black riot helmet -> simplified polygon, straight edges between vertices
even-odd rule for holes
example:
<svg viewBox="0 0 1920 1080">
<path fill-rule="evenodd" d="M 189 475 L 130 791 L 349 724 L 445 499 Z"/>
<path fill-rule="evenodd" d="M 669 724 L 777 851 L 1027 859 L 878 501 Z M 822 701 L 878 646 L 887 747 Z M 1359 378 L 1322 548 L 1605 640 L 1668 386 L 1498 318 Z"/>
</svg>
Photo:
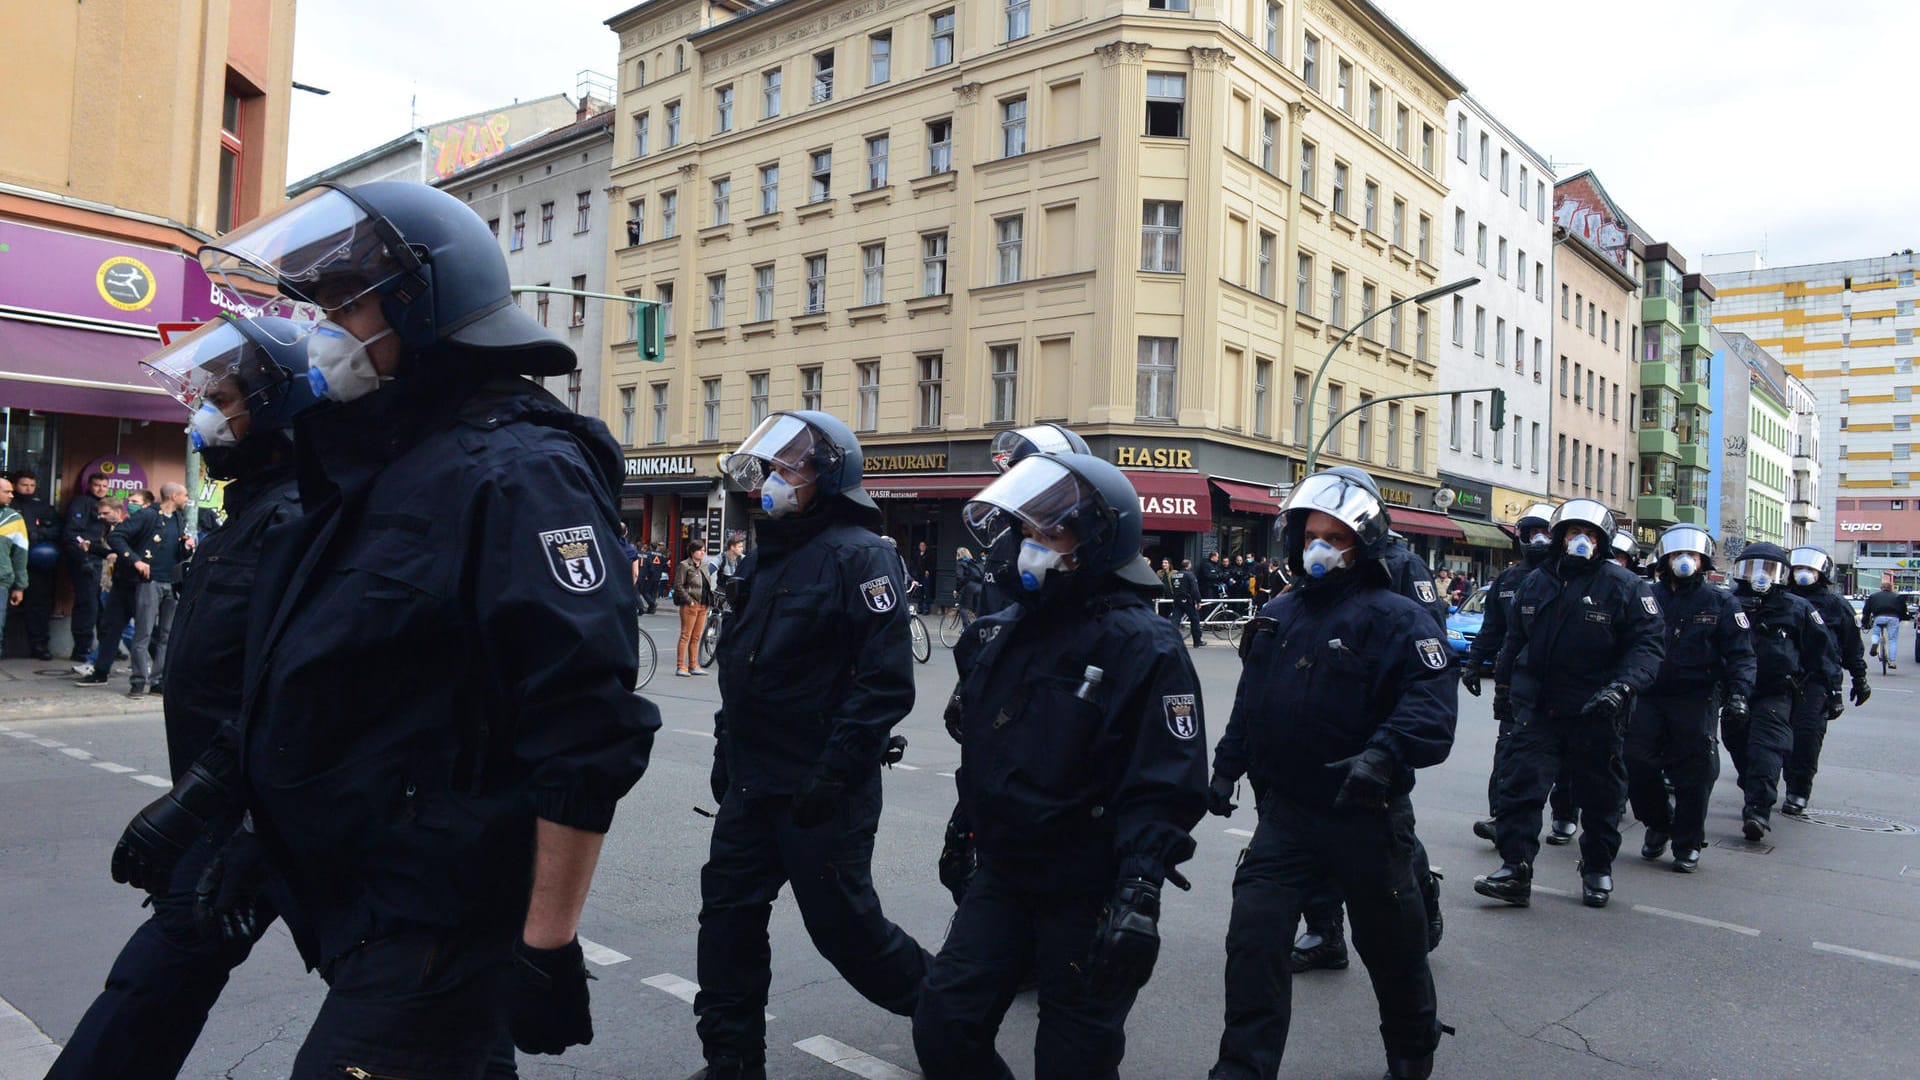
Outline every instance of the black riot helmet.
<svg viewBox="0 0 1920 1080">
<path fill-rule="evenodd" d="M 271 316 L 215 320 L 174 341 L 140 361 L 147 374 L 187 409 L 191 444 L 214 479 L 235 479 L 272 460 L 289 445 L 275 434 L 289 430 L 296 415 L 317 401 L 307 377 L 306 325 Z"/>
<path fill-rule="evenodd" d="M 996 435 L 991 445 L 990 456 L 996 470 L 1003 473 L 1021 460 L 1033 454 L 1090 453 L 1088 445 L 1081 436 L 1058 424 L 1045 423 L 1033 426 L 1003 431 Z"/>
<path fill-rule="evenodd" d="M 1819 590 L 1831 583 L 1833 562 L 1830 555 L 1820 548 L 1809 546 L 1793 548 L 1789 556 L 1790 573 L 1793 585 L 1798 589 Z"/>
<path fill-rule="evenodd" d="M 1599 559 L 1606 556 L 1610 549 L 1610 540 L 1616 526 L 1611 511 L 1602 503 L 1589 499 L 1572 499 L 1555 509 L 1551 524 L 1552 549 L 1577 558 Z M 1599 534 L 1599 540 L 1592 550 L 1583 555 L 1567 551 L 1567 534 L 1574 525 L 1588 526 Z"/>
<path fill-rule="evenodd" d="M 1143 519 L 1138 493 L 1118 468 L 1089 454 L 1029 454 L 969 501 L 963 511 L 963 521 L 983 547 L 990 548 L 1009 530 L 1024 526 L 1043 536 L 1070 530 L 1076 542 L 1072 550 L 1078 580 L 1091 581 L 1111 574 L 1130 584 L 1158 588 L 1161 583 L 1140 553 Z M 1022 565 L 1019 576 L 1028 592 L 1039 591 L 1044 579 Z"/>
<path fill-rule="evenodd" d="M 1516 543 L 1523 549 L 1536 546 L 1543 550 L 1551 544 L 1551 528 L 1555 507 L 1545 502 L 1531 505 L 1515 522 Z M 1537 545 L 1530 542 L 1536 533 L 1540 535 Z"/>
<path fill-rule="evenodd" d="M 378 181 L 359 185 L 323 185 L 309 190 L 273 213 L 247 223 L 199 249 L 202 267 L 240 303 L 255 308 L 258 298 L 235 287 L 237 279 L 270 286 L 289 299 L 331 312 L 373 296 L 398 339 L 415 352 L 438 350 L 481 362 L 494 371 L 539 376 L 561 375 L 576 367 L 575 352 L 521 309 L 512 296 L 505 259 L 491 230 L 469 206 L 449 193 L 424 184 L 405 181 Z"/>
<path fill-rule="evenodd" d="M 1656 549 L 1657 568 L 1672 580 L 1686 580 L 1695 578 L 1704 572 L 1713 569 L 1714 542 L 1710 534 L 1700 526 L 1684 523 L 1679 523 L 1668 527 L 1662 534 Z"/>
<path fill-rule="evenodd" d="M 760 491 L 772 465 L 798 470 L 810 465 L 815 469 L 816 493 L 821 496 L 839 496 L 863 508 L 877 511 L 877 506 L 863 487 L 864 452 L 851 428 L 832 414 L 816 410 L 780 411 L 769 415 L 721 465 L 743 489 Z"/>
<path fill-rule="evenodd" d="M 1388 512 L 1370 476 L 1352 466 L 1340 466 L 1307 476 L 1296 484 L 1283 505 L 1275 524 L 1276 538 L 1285 554 L 1286 566 L 1296 581 L 1322 576 L 1327 572 L 1312 573 L 1305 559 L 1305 528 L 1307 516 L 1314 511 L 1326 513 L 1351 529 L 1358 539 L 1357 557 L 1380 562 L 1392 541 Z"/>
<path fill-rule="evenodd" d="M 1730 568 L 1729 577 L 1735 582 L 1737 590 L 1754 595 L 1764 595 L 1786 578 L 1789 564 L 1789 557 L 1786 551 L 1777 545 L 1765 541 L 1748 545 L 1742 549 Z"/>
<path fill-rule="evenodd" d="M 1639 553 L 1639 545 L 1630 532 L 1623 528 L 1615 528 L 1611 538 L 1611 556 L 1627 569 L 1633 569 Z"/>
</svg>

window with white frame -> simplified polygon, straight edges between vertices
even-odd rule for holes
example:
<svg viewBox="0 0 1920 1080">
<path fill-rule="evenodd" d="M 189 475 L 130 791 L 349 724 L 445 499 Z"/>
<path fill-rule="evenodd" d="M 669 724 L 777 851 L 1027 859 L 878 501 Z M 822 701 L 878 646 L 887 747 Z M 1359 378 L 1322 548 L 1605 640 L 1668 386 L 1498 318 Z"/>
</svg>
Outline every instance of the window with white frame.
<svg viewBox="0 0 1920 1080">
<path fill-rule="evenodd" d="M 1495 321 L 1495 357 L 1497 365 L 1504 366 L 1506 361 L 1506 320 L 1502 317 L 1497 317 Z"/>
<path fill-rule="evenodd" d="M 1273 361 L 1257 358 L 1254 366 L 1252 431 L 1256 436 L 1270 437 L 1270 419 Z"/>
<path fill-rule="evenodd" d="M 591 191 L 578 192 L 576 198 L 576 222 L 574 231 L 576 235 L 585 233 L 589 231 L 591 220 Z"/>
<path fill-rule="evenodd" d="M 1363 209 L 1362 220 L 1363 228 L 1377 235 L 1380 233 L 1377 210 L 1379 195 L 1379 185 L 1369 179 L 1363 182 Z"/>
<path fill-rule="evenodd" d="M 1271 174 L 1277 172 L 1277 151 L 1276 144 L 1279 121 L 1275 114 L 1268 112 L 1262 114 L 1260 134 L 1260 155 L 1259 160 L 1261 168 Z"/>
<path fill-rule="evenodd" d="M 1536 197 L 1535 206 L 1536 220 L 1542 223 L 1546 222 L 1547 204 L 1544 181 L 1536 181 L 1535 186 Z"/>
<path fill-rule="evenodd" d="M 833 96 L 835 72 L 835 55 L 832 49 L 813 54 L 813 78 L 811 100 L 815 103 L 823 103 L 831 100 Z"/>
<path fill-rule="evenodd" d="M 1327 386 L 1327 410 L 1325 420 L 1325 430 L 1328 435 L 1328 445 L 1331 452 L 1337 455 L 1341 452 L 1342 438 L 1337 430 L 1336 421 L 1344 409 L 1343 397 L 1345 388 L 1340 384 L 1334 383 Z"/>
<path fill-rule="evenodd" d="M 707 294 L 708 298 L 707 315 L 707 328 L 712 329 L 725 327 L 726 281 L 726 275 L 721 273 L 707 276 Z"/>
<path fill-rule="evenodd" d="M 936 428 L 942 426 L 943 364 L 943 355 L 938 353 L 920 355 L 916 358 L 918 369 L 918 409 L 917 426 L 923 428 Z"/>
<path fill-rule="evenodd" d="M 891 34 L 883 32 L 869 36 L 869 85 L 878 85 L 889 81 L 891 72 Z"/>
<path fill-rule="evenodd" d="M 1145 132 L 1146 136 L 1177 138 L 1185 136 L 1186 77 L 1181 73 L 1149 72 L 1146 77 L 1146 109 Z"/>
<path fill-rule="evenodd" d="M 1400 303 L 1401 298 L 1393 295 L 1390 299 L 1388 315 L 1389 323 L 1388 347 L 1396 352 L 1404 351 L 1403 330 L 1403 309 Z"/>
<path fill-rule="evenodd" d="M 1020 214 L 995 219 L 996 257 L 996 283 L 1007 283 L 1021 280 L 1023 244 L 1023 218 Z"/>
<path fill-rule="evenodd" d="M 806 284 L 804 314 L 817 314 L 825 311 L 827 286 L 827 256 L 824 254 L 808 255 L 805 260 Z"/>
<path fill-rule="evenodd" d="M 1417 309 L 1415 318 L 1416 326 L 1415 348 L 1412 355 L 1417 359 L 1424 361 L 1428 356 L 1427 346 L 1429 323 L 1429 311 L 1423 307 Z"/>
<path fill-rule="evenodd" d="M 952 171 L 952 118 L 943 118 L 938 120 L 929 121 L 926 126 L 928 150 L 927 175 L 937 175 Z"/>
<path fill-rule="evenodd" d="M 1467 215 L 1464 209 L 1456 208 L 1454 220 L 1455 227 L 1454 232 L 1454 251 L 1464 254 L 1466 250 Z"/>
<path fill-rule="evenodd" d="M 1393 140 L 1395 148 L 1403 157 L 1410 154 L 1410 137 L 1411 115 L 1409 108 L 1405 106 L 1396 106 L 1395 123 Z"/>
<path fill-rule="evenodd" d="M 1320 90 L 1318 61 L 1319 41 L 1312 33 L 1304 34 L 1301 58 L 1301 78 L 1308 88 L 1317 94 Z"/>
<path fill-rule="evenodd" d="M 821 410 L 823 401 L 823 369 L 817 366 L 800 369 L 800 403 L 803 410 Z"/>
<path fill-rule="evenodd" d="M 1332 210 L 1336 214 L 1350 217 L 1347 196 L 1347 188 L 1350 169 L 1346 163 L 1336 159 L 1333 168 Z"/>
<path fill-rule="evenodd" d="M 1404 200 L 1395 197 L 1392 204 L 1391 231 L 1391 240 L 1393 245 L 1403 250 L 1407 249 L 1406 236 L 1406 216 L 1407 206 Z"/>
<path fill-rule="evenodd" d="M 669 337 L 675 336 L 674 308 L 675 292 L 673 283 L 658 283 L 656 287 L 656 300 L 660 308 L 660 317 L 664 336 Z"/>
<path fill-rule="evenodd" d="M 1031 12 L 1029 0 L 1005 0 L 1005 40 L 1011 42 L 1026 38 L 1030 32 L 1030 18 Z"/>
<path fill-rule="evenodd" d="M 651 419 L 650 443 L 658 445 L 667 442 L 668 426 L 669 390 L 666 383 L 651 384 Z"/>
<path fill-rule="evenodd" d="M 1456 393 L 1451 395 L 1448 400 L 1450 413 L 1449 436 L 1449 445 L 1452 450 L 1459 451 L 1462 447 L 1462 433 L 1464 429 L 1463 418 L 1463 400 L 1462 395 Z"/>
<path fill-rule="evenodd" d="M 1167 201 L 1147 201 L 1143 204 L 1142 247 L 1142 271 L 1177 273 L 1181 271 L 1181 237 L 1182 203 Z"/>
<path fill-rule="evenodd" d="M 779 208 L 779 188 L 780 168 L 778 164 L 763 165 L 759 170 L 760 215 L 769 215 L 777 213 Z"/>
<path fill-rule="evenodd" d="M 1377 341 L 1377 324 L 1369 321 L 1377 309 L 1377 288 L 1373 283 L 1363 281 L 1361 291 L 1361 305 L 1359 325 L 1363 326 L 1362 335 L 1366 340 Z"/>
<path fill-rule="evenodd" d="M 884 303 L 885 244 L 881 243 L 862 246 L 862 304 L 870 306 Z"/>
<path fill-rule="evenodd" d="M 1368 131 L 1377 136 L 1383 136 L 1383 126 L 1384 122 L 1382 89 L 1378 84 L 1369 82 L 1367 87 L 1366 106 L 1366 120 Z"/>
<path fill-rule="evenodd" d="M 629 201 L 629 216 L 627 222 L 629 246 L 639 245 L 646 242 L 647 211 L 645 199 L 635 199 Z"/>
<path fill-rule="evenodd" d="M 1261 229 L 1258 233 L 1257 249 L 1256 291 L 1261 295 L 1270 298 L 1275 297 L 1276 277 L 1277 237 L 1275 233 Z"/>
<path fill-rule="evenodd" d="M 680 144 L 681 106 L 679 102 L 668 103 L 664 108 L 665 120 L 665 146 L 670 149 Z"/>
<path fill-rule="evenodd" d="M 948 234 L 944 231 L 922 235 L 922 254 L 923 270 L 922 295 L 929 297 L 946 295 L 948 291 L 947 272 Z"/>
<path fill-rule="evenodd" d="M 1293 376 L 1292 407 L 1292 437 L 1295 444 L 1305 445 L 1305 435 L 1307 400 L 1309 385 L 1309 378 L 1307 373 L 1296 371 Z"/>
<path fill-rule="evenodd" d="M 1475 305 L 1474 332 L 1474 351 L 1476 356 L 1484 357 L 1486 353 L 1486 337 L 1487 325 L 1486 310 L 1483 306 Z"/>
<path fill-rule="evenodd" d="M 732 85 L 718 88 L 715 92 L 715 134 L 723 134 L 731 131 L 733 127 L 734 101 L 734 89 Z"/>
<path fill-rule="evenodd" d="M 662 192 L 659 198 L 661 208 L 662 230 L 662 238 L 669 238 L 677 236 L 677 192 Z"/>
<path fill-rule="evenodd" d="M 1273 0 L 1267 0 L 1264 12 L 1263 38 L 1264 50 L 1277 60 L 1281 58 L 1281 28 L 1282 20 L 1281 5 Z"/>
<path fill-rule="evenodd" d="M 1529 205 L 1530 171 L 1528 165 L 1522 164 L 1519 168 L 1517 193 L 1519 207 L 1526 210 Z"/>
<path fill-rule="evenodd" d="M 1499 154 L 1499 186 L 1502 194 L 1510 194 L 1510 154 L 1504 147 Z"/>
<path fill-rule="evenodd" d="M 955 10 L 950 9 L 930 15 L 930 36 L 929 67 L 939 67 L 953 62 L 954 56 L 955 28 Z"/>
<path fill-rule="evenodd" d="M 857 431 L 868 432 L 877 430 L 880 398 L 880 362 L 876 360 L 856 362 L 857 380 Z"/>
<path fill-rule="evenodd" d="M 749 428 L 755 427 L 768 417 L 770 410 L 769 392 L 770 374 L 765 372 L 758 372 L 749 375 L 750 391 L 749 406 L 750 404 Z"/>
<path fill-rule="evenodd" d="M 703 420 L 702 437 L 703 441 L 717 441 L 720 437 L 721 378 L 716 377 L 702 380 L 703 401 Z"/>
<path fill-rule="evenodd" d="M 1483 178 L 1489 178 L 1491 170 L 1491 148 L 1490 137 L 1483 132 L 1479 139 L 1479 175 Z"/>
<path fill-rule="evenodd" d="M 1308 198 L 1317 198 L 1314 187 L 1316 156 L 1316 145 L 1303 139 L 1300 146 L 1298 189 L 1301 195 Z"/>
<path fill-rule="evenodd" d="M 1014 423 L 1017 412 L 1018 347 L 1014 344 L 991 347 L 992 408 L 991 423 Z"/>
<path fill-rule="evenodd" d="M 1466 321 L 1465 312 L 1465 297 L 1456 294 L 1452 299 L 1452 344 L 1457 347 L 1464 347 Z"/>
<path fill-rule="evenodd" d="M 1351 63 L 1341 58 L 1336 64 L 1336 77 L 1334 103 L 1338 109 L 1351 115 L 1353 111 L 1353 104 L 1350 89 L 1353 73 Z"/>
<path fill-rule="evenodd" d="M 1314 261 L 1311 255 L 1303 252 L 1297 255 L 1296 276 L 1296 311 L 1303 314 L 1313 315 L 1314 269 Z"/>
<path fill-rule="evenodd" d="M 1498 240 L 1497 253 L 1498 253 L 1497 274 L 1502 279 L 1508 277 L 1508 239 L 1501 236 Z"/>
<path fill-rule="evenodd" d="M 1026 153 L 1027 144 L 1027 100 L 1023 95 L 1001 101 L 1001 157 L 1011 157 Z"/>
<path fill-rule="evenodd" d="M 1462 113 L 1456 117 L 1456 153 L 1458 160 L 1464 163 L 1468 161 L 1468 145 L 1469 121 L 1466 113 Z"/>
<path fill-rule="evenodd" d="M 1136 412 L 1139 419 L 1171 420 L 1175 418 L 1177 351 L 1177 338 L 1141 337 L 1138 341 L 1138 353 L 1136 391 Z"/>
<path fill-rule="evenodd" d="M 781 68 L 773 68 L 762 72 L 763 119 L 777 118 L 781 114 L 782 104 L 783 72 Z"/>
<path fill-rule="evenodd" d="M 1387 408 L 1385 462 L 1389 468 L 1397 468 L 1399 464 L 1400 451 L 1399 451 L 1402 410 L 1398 402 L 1388 402 Z"/>
<path fill-rule="evenodd" d="M 1335 267 L 1330 272 L 1330 295 L 1329 320 L 1332 326 L 1339 328 L 1346 328 L 1345 293 L 1347 275 L 1345 270 Z"/>
<path fill-rule="evenodd" d="M 1373 439 L 1372 413 L 1369 407 L 1374 397 L 1363 392 L 1359 394 L 1357 404 L 1362 407 L 1354 415 L 1356 427 L 1356 440 L 1355 459 L 1363 461 L 1370 461 Z"/>
<path fill-rule="evenodd" d="M 1416 253 L 1419 261 L 1431 263 L 1430 235 L 1431 231 L 1431 218 L 1425 214 L 1419 214 L 1416 241 L 1417 244 Z"/>
<path fill-rule="evenodd" d="M 831 199 L 832 189 L 832 149 L 813 151 L 809 157 L 810 165 L 809 203 L 819 203 Z"/>
<path fill-rule="evenodd" d="M 723 177 L 712 182 L 711 188 L 712 196 L 712 225 L 727 225 L 730 221 L 730 178 Z"/>
<path fill-rule="evenodd" d="M 1412 469 L 1416 472 L 1424 472 L 1426 459 L 1427 415 L 1424 410 L 1415 409 L 1413 428 L 1413 452 Z"/>
<path fill-rule="evenodd" d="M 869 190 L 875 190 L 889 186 L 889 148 L 890 138 L 886 135 L 868 137 L 866 141 Z"/>
<path fill-rule="evenodd" d="M 621 445 L 630 445 L 635 444 L 636 432 L 636 389 L 632 387 L 622 387 L 619 392 L 621 407 Z"/>
<path fill-rule="evenodd" d="M 1435 129 L 1431 124 L 1421 123 L 1421 152 L 1420 159 L 1422 169 L 1432 174 L 1435 169 Z"/>
<path fill-rule="evenodd" d="M 774 319 L 775 288 L 776 275 L 774 263 L 754 267 L 755 287 L 755 321 L 762 322 Z"/>
<path fill-rule="evenodd" d="M 639 158 L 647 156 L 650 152 L 650 112 L 642 112 L 634 116 L 634 157 Z"/>
<path fill-rule="evenodd" d="M 1489 246 L 1489 233 L 1486 225 L 1480 223 L 1476 228 L 1476 257 L 1478 264 L 1483 267 L 1488 266 Z"/>
<path fill-rule="evenodd" d="M 1516 249 L 1514 264 L 1514 278 L 1518 290 L 1524 293 L 1526 289 L 1526 273 L 1527 261 L 1525 249 Z"/>
</svg>

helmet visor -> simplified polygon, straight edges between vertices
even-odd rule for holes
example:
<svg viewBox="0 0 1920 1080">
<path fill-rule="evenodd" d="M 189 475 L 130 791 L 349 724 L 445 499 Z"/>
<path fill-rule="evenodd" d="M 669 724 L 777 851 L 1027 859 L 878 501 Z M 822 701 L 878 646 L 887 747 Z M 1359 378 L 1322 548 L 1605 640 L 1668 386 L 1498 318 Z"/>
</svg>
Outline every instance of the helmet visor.
<svg viewBox="0 0 1920 1080">
<path fill-rule="evenodd" d="M 1624 530 L 1617 530 L 1612 534 L 1611 545 L 1614 555 L 1622 555 L 1630 557 L 1636 556 L 1638 552 L 1638 545 L 1631 535 Z"/>
<path fill-rule="evenodd" d="M 1553 524 L 1557 526 L 1566 523 L 1584 523 L 1600 530 L 1603 535 L 1610 535 L 1615 527 L 1611 512 L 1603 503 L 1589 499 L 1575 499 L 1561 505 L 1554 513 Z"/>
<path fill-rule="evenodd" d="M 1083 503 L 1086 493 L 1078 477 L 1062 464 L 1042 455 L 1022 459 L 967 503 L 963 511 L 963 521 L 982 543 L 989 545 L 1016 524 L 1023 524 L 1043 535 L 1054 534 Z"/>
<path fill-rule="evenodd" d="M 1062 430 L 1053 425 L 1039 425 L 1031 427 L 1003 431 L 996 435 L 991 446 L 990 455 L 995 468 L 1003 473 L 1028 455 L 1064 453 L 1072 449 Z"/>
<path fill-rule="evenodd" d="M 1309 475 L 1296 484 L 1281 508 L 1280 522 L 1285 522 L 1293 511 L 1321 511 L 1337 519 L 1360 535 L 1369 522 L 1385 513 L 1379 500 L 1361 485 L 1344 477 L 1325 473 Z"/>
<path fill-rule="evenodd" d="M 1758 587 L 1758 582 L 1763 579 L 1769 586 L 1780 581 L 1786 568 L 1776 560 L 1757 558 L 1741 558 L 1734 563 L 1730 576 L 1737 581 L 1753 583 Z"/>
<path fill-rule="evenodd" d="M 236 282 L 244 281 L 273 288 L 289 298 L 333 312 L 419 266 L 416 258 L 386 220 L 373 214 L 342 188 L 320 187 L 308 191 L 273 214 L 246 224 L 199 250 L 202 266 L 237 302 L 258 313 L 266 308 L 258 293 L 242 291 Z"/>
<path fill-rule="evenodd" d="M 146 374 L 191 412 L 206 403 L 231 416 L 242 408 L 249 408 L 287 375 L 263 348 L 232 322 L 218 320 L 206 324 L 140 361 Z"/>
<path fill-rule="evenodd" d="M 1711 555 L 1713 544 L 1711 537 L 1705 530 L 1694 526 L 1677 526 L 1667 529 L 1661 536 L 1658 552 L 1662 558 L 1675 553 L 1688 552 L 1707 557 Z"/>
<path fill-rule="evenodd" d="M 1823 574 L 1829 571 L 1831 563 L 1830 556 L 1824 551 L 1816 547 L 1796 547 L 1790 553 L 1790 562 L 1792 567 L 1797 568 L 1804 567 L 1813 569 Z"/>
<path fill-rule="evenodd" d="M 773 414 L 763 421 L 723 463 L 723 467 L 744 489 L 753 490 L 759 489 L 774 465 L 797 471 L 806 468 L 817 439 L 813 427 L 791 414 Z"/>
</svg>

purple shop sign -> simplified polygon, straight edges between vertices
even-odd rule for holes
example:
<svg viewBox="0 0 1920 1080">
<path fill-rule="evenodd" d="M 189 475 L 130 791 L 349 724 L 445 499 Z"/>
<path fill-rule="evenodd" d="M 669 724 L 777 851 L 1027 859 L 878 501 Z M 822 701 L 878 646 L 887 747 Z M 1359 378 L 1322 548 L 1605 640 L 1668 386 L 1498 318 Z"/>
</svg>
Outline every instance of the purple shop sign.
<svg viewBox="0 0 1920 1080">
<path fill-rule="evenodd" d="M 176 252 L 0 220 L 0 306 L 21 308 L 76 317 L 147 326 L 163 322 L 197 322 L 216 318 L 227 305 L 194 259 Z"/>
</svg>

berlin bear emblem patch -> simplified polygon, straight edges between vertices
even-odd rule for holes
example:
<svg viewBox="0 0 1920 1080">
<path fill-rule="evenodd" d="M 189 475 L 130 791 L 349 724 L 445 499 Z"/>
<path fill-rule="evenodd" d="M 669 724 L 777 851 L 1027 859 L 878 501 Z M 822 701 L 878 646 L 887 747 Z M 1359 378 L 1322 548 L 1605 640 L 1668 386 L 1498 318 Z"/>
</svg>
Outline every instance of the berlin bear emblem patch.
<svg viewBox="0 0 1920 1080">
<path fill-rule="evenodd" d="M 1415 583 L 1415 592 L 1422 603 L 1431 604 L 1436 601 L 1436 593 L 1433 583 L 1429 581 L 1420 581 Z"/>
<path fill-rule="evenodd" d="M 1743 629 L 1751 629 L 1751 624 L 1745 611 L 1735 612 L 1734 619 L 1737 625 Z"/>
<path fill-rule="evenodd" d="M 597 590 L 605 580 L 605 572 L 594 530 L 590 525 L 571 528 L 545 531 L 538 534 L 552 574 L 563 587 L 575 593 L 586 594 Z"/>
<path fill-rule="evenodd" d="M 1657 616 L 1661 614 L 1654 598 L 1650 596 L 1643 596 L 1640 598 L 1643 609 L 1650 615 Z"/>
<path fill-rule="evenodd" d="M 1169 731 L 1176 737 L 1183 740 L 1193 739 L 1198 733 L 1199 725 L 1196 708 L 1196 696 L 1192 694 L 1163 696 L 1163 710 Z"/>
<path fill-rule="evenodd" d="M 861 583 L 860 590 L 863 601 L 870 611 L 881 615 L 896 607 L 897 599 L 890 580 L 884 576 Z"/>
<path fill-rule="evenodd" d="M 1425 666 L 1434 670 L 1443 670 L 1447 665 L 1447 657 L 1443 647 L 1436 637 L 1417 640 L 1416 645 L 1419 656 Z"/>
</svg>

